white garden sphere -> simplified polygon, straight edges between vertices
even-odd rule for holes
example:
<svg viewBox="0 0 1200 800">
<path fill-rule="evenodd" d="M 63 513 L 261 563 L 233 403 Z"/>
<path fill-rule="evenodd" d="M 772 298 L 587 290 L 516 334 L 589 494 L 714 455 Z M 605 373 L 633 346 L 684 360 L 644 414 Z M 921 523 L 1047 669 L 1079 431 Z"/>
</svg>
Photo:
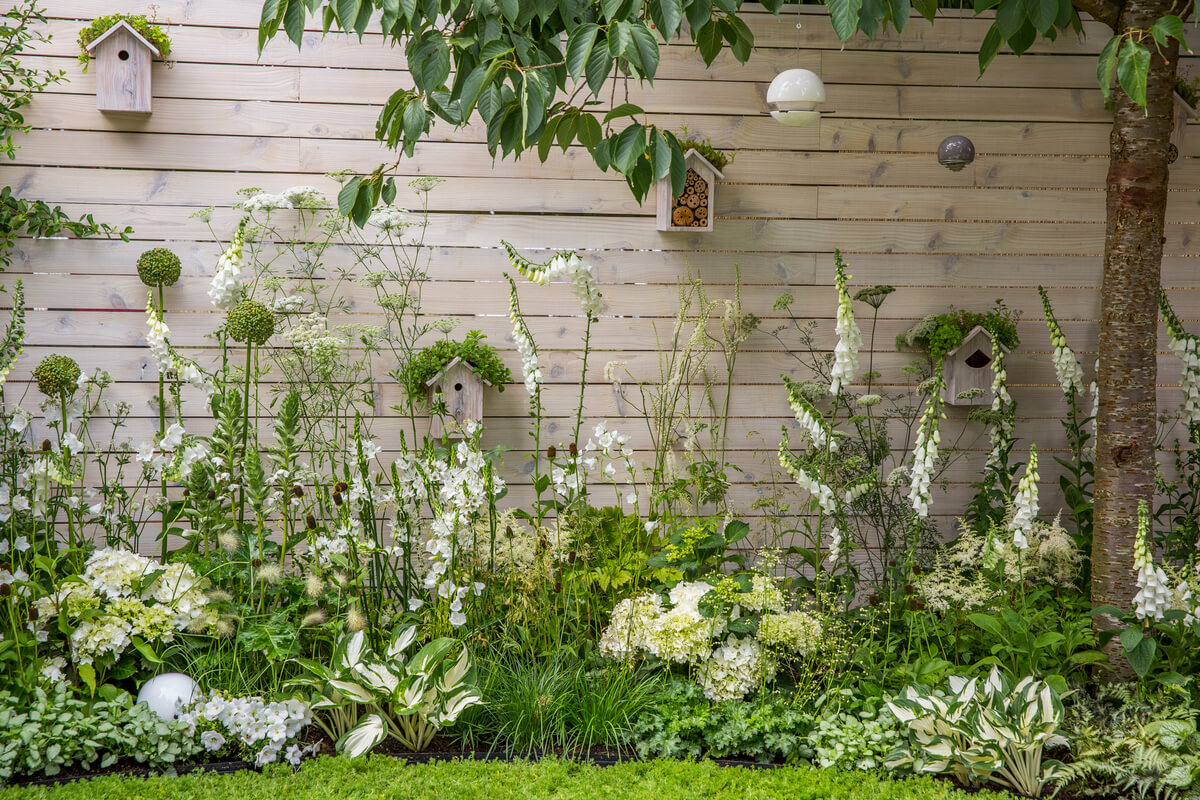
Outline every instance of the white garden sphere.
<svg viewBox="0 0 1200 800">
<path fill-rule="evenodd" d="M 165 720 L 171 720 L 177 717 L 182 706 L 190 702 L 199 693 L 199 687 L 189 676 L 179 673 L 165 673 L 149 679 L 141 688 L 137 697 L 137 703 L 145 702 L 155 714 Z"/>
<path fill-rule="evenodd" d="M 819 76 L 809 70 L 796 68 L 784 71 L 775 77 L 769 86 L 766 97 L 768 104 L 775 107 L 771 112 L 772 117 L 780 123 L 791 126 L 805 126 L 815 123 L 820 117 L 820 112 L 815 109 L 817 105 L 826 101 L 826 89 Z"/>
</svg>

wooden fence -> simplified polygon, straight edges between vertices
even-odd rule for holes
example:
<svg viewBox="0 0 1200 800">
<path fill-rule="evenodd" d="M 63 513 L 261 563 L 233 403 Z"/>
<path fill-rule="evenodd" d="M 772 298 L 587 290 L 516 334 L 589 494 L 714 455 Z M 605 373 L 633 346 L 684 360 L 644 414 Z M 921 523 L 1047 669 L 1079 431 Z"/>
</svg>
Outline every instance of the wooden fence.
<svg viewBox="0 0 1200 800">
<path fill-rule="evenodd" d="M 1043 450 L 1044 509 L 1056 509 L 1058 471 L 1048 454 L 1063 447 L 1063 398 L 1057 386 L 1036 286 L 1044 283 L 1090 378 L 1096 349 L 1109 117 L 1095 82 L 1095 55 L 1106 39 L 1102 26 L 1086 24 L 1087 39 L 1038 44 L 1023 58 L 1002 54 L 978 81 L 975 52 L 989 22 L 949 11 L 934 25 L 915 18 L 903 33 L 839 44 L 821 7 L 790 8 L 780 19 L 762 11 L 746 14 L 759 46 L 745 66 L 725 54 L 708 70 L 689 46 L 667 46 L 654 87 L 630 85 L 627 98 L 646 107 L 655 122 L 696 133 L 737 154 L 718 189 L 715 231 L 702 234 L 656 232 L 653 199 L 639 207 L 620 180 L 597 170 L 584 150 L 492 162 L 477 126 L 456 132 L 440 124 L 398 173 L 447 179 L 433 194 L 427 241 L 436 248 L 425 311 L 464 319 L 460 329 L 481 328 L 519 376 L 509 330 L 502 237 L 536 258 L 549 248 L 581 250 L 597 267 L 608 310 L 596 328 L 586 415 L 630 434 L 639 452 L 649 447 L 645 424 L 603 378 L 605 363 L 621 359 L 635 378 L 652 379 L 659 373 L 654 331 L 668 332 L 676 307 L 676 282 L 690 270 L 702 276 L 712 297 L 731 295 L 735 263 L 741 266 L 745 307 L 775 328 L 783 314 L 772 306 L 783 291 L 794 295 L 793 313 L 815 321 L 818 347 L 833 347 L 832 251 L 841 248 L 857 287 L 886 282 L 898 288 L 881 313 L 874 362 L 891 388 L 907 383 L 893 337 L 927 314 L 957 308 L 984 310 L 999 298 L 1021 313 L 1021 347 L 1009 358 L 1009 375 L 1020 410 L 1019 436 Z M 101 366 L 116 376 L 112 395 L 134 403 L 134 441 L 155 427 L 147 399 L 155 367 L 143 343 L 145 291 L 136 277 L 134 259 L 147 246 L 168 245 L 183 257 L 185 278 L 166 292 L 175 344 L 201 349 L 218 321 L 204 293 L 222 247 L 192 212 L 212 204 L 214 229 L 228 238 L 238 218 L 235 190 L 251 184 L 272 191 L 307 183 L 336 194 L 329 170 L 366 170 L 391 157 L 372 138 L 378 106 L 397 86 L 409 85 L 402 54 L 371 33 L 362 40 L 310 31 L 300 51 L 281 38 L 256 53 L 257 0 L 138 0 L 120 10 L 156 14 L 172 37 L 174 65 L 154 64 L 154 112 L 144 119 L 96 112 L 94 76 L 79 69 L 74 38 L 87 21 L 113 8 L 101 0 L 62 0 L 51 4 L 53 42 L 28 60 L 68 72 L 71 80 L 38 98 L 26 117 L 38 130 L 23 139 L 5 180 L 23 194 L 136 229 L 135 241 L 21 240 L 12 272 L 24 278 L 30 310 L 28 347 L 10 383 L 27 381 L 33 366 L 50 351 L 67 352 L 88 369 Z M 797 361 L 762 331 L 751 336 L 733 377 L 731 434 L 737 501 L 748 507 L 772 468 L 781 425 L 792 425 L 779 375 L 805 376 Z M 1190 126 L 1184 156 L 1172 168 L 1163 274 L 1181 318 L 1197 323 L 1200 203 L 1200 127 Z M 568 436 L 582 322 L 565 287 L 524 286 L 521 300 L 548 363 L 549 440 Z M 780 70 L 800 66 L 819 72 L 828 87 L 828 115 L 810 128 L 785 128 L 766 116 L 765 87 Z M 489 441 L 525 447 L 526 399 L 519 383 L 487 400 Z M 933 508 L 947 522 L 960 511 L 986 454 L 981 442 L 951 473 Z M 970 136 L 979 156 L 957 174 L 937 165 L 936 144 L 954 133 Z M 1178 405 L 1178 361 L 1164 349 L 1160 357 L 1161 403 Z M 383 443 L 395 445 L 395 421 L 381 418 L 373 426 Z M 968 426 L 970 441 L 979 428 L 951 407 L 947 430 Z M 397 387 L 380 381 L 380 409 L 397 400 Z M 511 469 L 515 498 L 528 499 L 528 481 Z"/>
</svg>

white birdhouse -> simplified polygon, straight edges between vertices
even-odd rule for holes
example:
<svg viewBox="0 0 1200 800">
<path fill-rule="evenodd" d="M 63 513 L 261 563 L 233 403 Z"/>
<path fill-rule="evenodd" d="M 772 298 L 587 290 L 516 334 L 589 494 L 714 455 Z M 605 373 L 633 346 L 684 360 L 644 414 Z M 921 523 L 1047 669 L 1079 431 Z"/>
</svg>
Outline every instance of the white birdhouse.
<svg viewBox="0 0 1200 800">
<path fill-rule="evenodd" d="M 97 108 L 102 111 L 151 114 L 151 58 L 161 56 L 159 50 L 125 21 L 120 21 L 88 45 L 85 50 L 96 61 L 97 79 Z"/>
<path fill-rule="evenodd" d="M 431 435 L 437 439 L 445 435 L 453 439 L 460 439 L 464 437 L 462 426 L 469 420 L 482 424 L 483 414 L 483 388 L 492 384 L 480 376 L 470 364 L 457 357 L 426 382 L 431 412 Z"/>
<path fill-rule="evenodd" d="M 992 366 L 992 334 L 981 326 L 975 326 L 964 338 L 959 347 L 947 353 L 943 361 L 943 374 L 945 385 L 942 392 L 942 398 L 948 405 L 990 405 L 992 401 L 991 390 L 994 374 Z M 980 389 L 971 395 L 960 399 L 959 395 L 974 389 Z M 1001 346 L 1006 354 L 1008 349 Z"/>
<path fill-rule="evenodd" d="M 668 175 L 659 181 L 657 187 L 657 231 L 712 231 L 716 180 L 724 177 L 723 173 L 693 148 L 688 150 L 684 156 L 687 169 L 684 190 L 678 197 L 674 196 L 671 179 Z"/>
</svg>

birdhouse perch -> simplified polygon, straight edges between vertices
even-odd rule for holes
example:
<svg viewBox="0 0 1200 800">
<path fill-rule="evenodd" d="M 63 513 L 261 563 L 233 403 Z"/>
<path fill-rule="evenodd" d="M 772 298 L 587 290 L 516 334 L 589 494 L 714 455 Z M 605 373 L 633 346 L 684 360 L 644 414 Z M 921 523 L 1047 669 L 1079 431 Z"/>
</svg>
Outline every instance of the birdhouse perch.
<svg viewBox="0 0 1200 800">
<path fill-rule="evenodd" d="M 712 231 L 716 180 L 725 176 L 695 149 L 689 149 L 684 157 L 687 170 L 684 190 L 678 197 L 674 196 L 672 184 L 669 175 L 660 180 L 657 186 L 657 231 Z"/>
<path fill-rule="evenodd" d="M 150 114 L 151 110 L 151 60 L 161 55 L 158 49 L 123 19 L 86 46 L 86 52 L 96 61 L 97 77 L 97 108 L 101 111 Z"/>
<path fill-rule="evenodd" d="M 445 435 L 456 440 L 464 437 L 463 425 L 469 420 L 482 424 L 483 414 L 483 390 L 485 386 L 492 386 L 490 382 L 482 378 L 470 364 L 456 357 L 426 382 L 431 412 L 431 435 L 438 439 Z"/>
<path fill-rule="evenodd" d="M 991 390 L 994 375 L 992 349 L 992 334 L 981 326 L 975 326 L 964 338 L 960 346 L 947 353 L 943 361 L 944 388 L 941 396 L 948 405 L 990 405 L 992 401 Z"/>
</svg>

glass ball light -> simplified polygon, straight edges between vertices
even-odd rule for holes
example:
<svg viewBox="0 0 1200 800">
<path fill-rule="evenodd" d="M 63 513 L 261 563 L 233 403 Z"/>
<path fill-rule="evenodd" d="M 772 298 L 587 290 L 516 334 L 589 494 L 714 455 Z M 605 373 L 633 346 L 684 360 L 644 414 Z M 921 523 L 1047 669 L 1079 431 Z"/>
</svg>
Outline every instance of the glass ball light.
<svg viewBox="0 0 1200 800">
<path fill-rule="evenodd" d="M 960 171 L 967 165 L 973 162 L 975 158 L 975 148 L 970 139 L 961 135 L 951 135 L 941 142 L 938 149 L 938 163 L 953 171 Z"/>
<path fill-rule="evenodd" d="M 820 78 L 812 71 L 798 68 L 784 71 L 774 78 L 768 89 L 766 98 L 769 105 L 774 106 L 770 113 L 775 120 L 785 125 L 794 126 L 807 126 L 819 121 L 820 113 L 815 107 L 826 101 L 826 89 Z"/>
<path fill-rule="evenodd" d="M 176 718 L 183 706 L 192 701 L 199 692 L 199 686 L 188 676 L 181 673 L 165 673 L 148 679 L 137 694 L 137 703 L 145 702 L 156 715 L 168 721 Z"/>
</svg>

